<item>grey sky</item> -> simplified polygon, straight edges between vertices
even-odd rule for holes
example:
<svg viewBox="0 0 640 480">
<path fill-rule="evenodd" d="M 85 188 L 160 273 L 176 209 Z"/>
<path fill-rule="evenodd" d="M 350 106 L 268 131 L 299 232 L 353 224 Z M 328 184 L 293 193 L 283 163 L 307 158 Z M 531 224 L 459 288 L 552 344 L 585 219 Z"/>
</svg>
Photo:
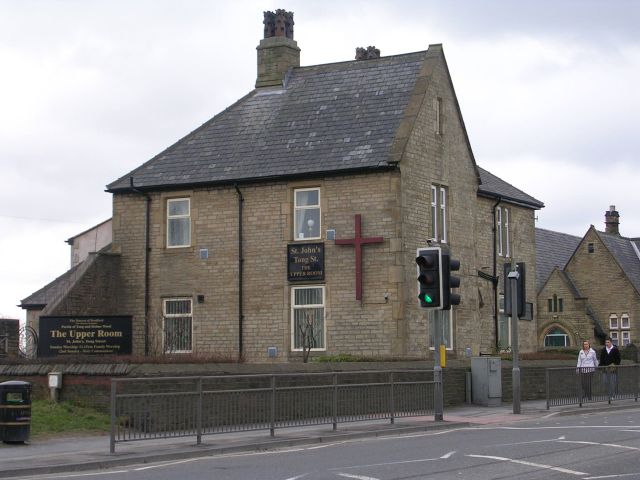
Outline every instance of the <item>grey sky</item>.
<svg viewBox="0 0 640 480">
<path fill-rule="evenodd" d="M 283 8 L 294 12 L 295 32 L 303 65 L 352 60 L 357 46 L 375 45 L 386 55 L 423 50 L 431 43 L 443 44 L 477 163 L 547 204 L 538 214 L 540 227 L 582 236 L 591 223 L 603 230 L 604 213 L 612 203 L 621 213 L 621 234 L 640 237 L 638 152 L 640 148 L 640 95 L 637 90 L 640 66 L 640 2 L 632 1 L 370 1 L 289 1 L 282 3 L 248 1 L 0 0 L 0 162 L 3 180 L 0 195 L 0 316 L 25 317 L 15 304 L 69 268 L 69 252 L 64 240 L 111 216 L 111 199 L 104 186 L 149 159 L 253 89 L 256 73 L 256 47 L 262 36 L 262 11 Z"/>
</svg>

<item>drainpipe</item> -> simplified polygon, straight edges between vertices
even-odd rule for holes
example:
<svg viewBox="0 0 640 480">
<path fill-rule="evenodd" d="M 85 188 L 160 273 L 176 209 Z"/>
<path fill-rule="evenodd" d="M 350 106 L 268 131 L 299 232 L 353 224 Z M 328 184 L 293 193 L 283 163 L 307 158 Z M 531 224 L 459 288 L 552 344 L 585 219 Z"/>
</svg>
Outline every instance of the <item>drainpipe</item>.
<svg viewBox="0 0 640 480">
<path fill-rule="evenodd" d="M 238 361 L 242 361 L 243 355 L 243 321 L 244 317 L 243 312 L 243 264 L 244 260 L 243 255 L 243 203 L 244 199 L 240 190 L 237 184 L 234 185 L 238 199 Z"/>
<path fill-rule="evenodd" d="M 492 245 L 493 251 L 493 275 L 494 281 L 493 281 L 494 307 L 494 320 L 495 342 L 495 346 L 497 350 L 499 344 L 498 325 L 498 285 L 497 268 L 496 245 L 497 226 L 496 223 L 496 209 L 502 201 L 502 197 L 499 195 L 497 202 L 492 206 L 493 220 L 493 241 Z"/>
<path fill-rule="evenodd" d="M 144 352 L 145 356 L 149 356 L 149 324 L 148 320 L 149 314 L 149 263 L 150 241 L 150 209 L 151 197 L 146 193 L 134 187 L 134 180 L 132 175 L 130 178 L 130 187 L 133 192 L 143 195 L 146 199 L 146 212 L 145 241 L 145 256 L 144 289 Z"/>
</svg>

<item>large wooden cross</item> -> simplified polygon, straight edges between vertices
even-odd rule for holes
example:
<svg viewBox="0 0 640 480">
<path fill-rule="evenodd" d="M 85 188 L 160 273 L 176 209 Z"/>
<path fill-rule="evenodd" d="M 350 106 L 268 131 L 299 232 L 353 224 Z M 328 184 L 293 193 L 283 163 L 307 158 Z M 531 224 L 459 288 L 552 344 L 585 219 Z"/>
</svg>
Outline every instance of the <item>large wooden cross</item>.
<svg viewBox="0 0 640 480">
<path fill-rule="evenodd" d="M 348 239 L 336 239 L 334 244 L 341 245 L 353 245 L 355 249 L 356 287 L 356 300 L 362 300 L 362 246 L 366 244 L 381 243 L 384 241 L 383 237 L 375 237 L 363 238 L 361 235 L 361 214 L 355 214 L 355 234 L 354 238 Z"/>
</svg>

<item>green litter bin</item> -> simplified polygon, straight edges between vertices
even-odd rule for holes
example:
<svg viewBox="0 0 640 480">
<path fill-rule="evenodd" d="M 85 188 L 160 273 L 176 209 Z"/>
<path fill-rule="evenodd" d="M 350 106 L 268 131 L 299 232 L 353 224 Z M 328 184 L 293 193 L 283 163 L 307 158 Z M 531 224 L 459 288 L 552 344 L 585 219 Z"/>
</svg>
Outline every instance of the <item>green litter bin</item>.
<svg viewBox="0 0 640 480">
<path fill-rule="evenodd" d="M 29 382 L 17 381 L 7 381 L 0 384 L 0 441 L 7 443 L 17 443 L 29 441 L 31 419 L 31 394 L 32 386 Z"/>
</svg>

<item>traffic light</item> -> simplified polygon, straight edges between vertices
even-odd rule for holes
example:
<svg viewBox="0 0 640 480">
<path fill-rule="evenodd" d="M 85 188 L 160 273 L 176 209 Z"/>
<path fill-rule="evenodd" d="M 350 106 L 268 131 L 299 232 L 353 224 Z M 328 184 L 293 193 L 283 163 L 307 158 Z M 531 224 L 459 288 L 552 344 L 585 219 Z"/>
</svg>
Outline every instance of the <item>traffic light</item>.
<svg viewBox="0 0 640 480">
<path fill-rule="evenodd" d="M 460 285 L 460 277 L 450 275 L 452 271 L 458 271 L 460 268 L 460 260 L 451 259 L 449 252 L 442 252 L 442 310 L 450 310 L 452 305 L 459 305 L 461 300 L 460 294 L 451 292 L 451 288 L 458 288 Z"/>
<path fill-rule="evenodd" d="M 418 297 L 422 308 L 442 309 L 442 264 L 441 260 L 442 254 L 440 247 L 427 247 L 429 248 L 419 249 L 416 259 L 419 274 L 418 279 L 419 293 Z"/>
<path fill-rule="evenodd" d="M 519 261 L 516 265 L 516 269 L 519 274 L 517 281 L 517 316 L 522 318 L 525 314 L 526 298 L 526 270 L 525 263 Z M 508 316 L 512 316 L 511 281 L 508 277 L 508 275 L 511 270 L 511 263 L 504 263 L 504 313 Z"/>
</svg>

